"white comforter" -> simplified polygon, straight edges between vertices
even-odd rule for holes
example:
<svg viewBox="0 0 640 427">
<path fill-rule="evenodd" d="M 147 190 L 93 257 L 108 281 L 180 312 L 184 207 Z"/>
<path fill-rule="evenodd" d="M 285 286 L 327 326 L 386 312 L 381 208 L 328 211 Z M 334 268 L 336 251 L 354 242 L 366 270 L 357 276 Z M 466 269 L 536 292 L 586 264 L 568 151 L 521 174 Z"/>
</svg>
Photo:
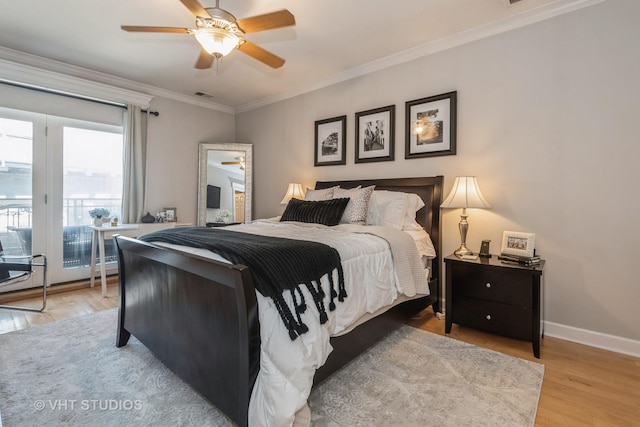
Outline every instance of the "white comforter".
<svg viewBox="0 0 640 427">
<path fill-rule="evenodd" d="M 336 301 L 336 310 L 327 312 L 330 320 L 323 325 L 318 322 L 319 314 L 314 304 L 307 304 L 308 310 L 301 316 L 309 331 L 292 341 L 271 299 L 256 293 L 259 311 L 261 342 L 260 370 L 252 393 L 249 410 L 249 426 L 289 426 L 294 423 L 297 412 L 304 408 L 311 389 L 315 370 L 323 365 L 332 349 L 328 339 L 346 330 L 362 316 L 393 304 L 400 294 L 411 296 L 418 294 L 428 295 L 428 281 L 412 237 L 403 232 L 382 227 L 343 225 L 331 228 L 318 225 L 257 221 L 253 223 L 226 228 L 249 233 L 316 241 L 338 249 L 343 267 L 347 297 L 342 303 Z M 326 275 L 321 279 L 324 290 L 328 295 L 328 279 Z M 300 287 L 304 290 L 307 301 L 313 301 L 305 287 Z M 289 292 L 285 292 L 285 299 L 291 304 Z M 372 233 L 381 234 L 384 238 L 378 237 Z"/>
</svg>

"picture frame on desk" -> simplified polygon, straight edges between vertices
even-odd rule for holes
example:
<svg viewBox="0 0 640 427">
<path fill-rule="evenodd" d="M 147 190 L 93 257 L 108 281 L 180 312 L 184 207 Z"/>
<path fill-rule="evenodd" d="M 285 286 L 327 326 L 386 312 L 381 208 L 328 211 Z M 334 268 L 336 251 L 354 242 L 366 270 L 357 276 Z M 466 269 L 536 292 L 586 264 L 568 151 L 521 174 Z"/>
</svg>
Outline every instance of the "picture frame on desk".
<svg viewBox="0 0 640 427">
<path fill-rule="evenodd" d="M 174 206 L 169 208 L 165 208 L 163 209 L 164 215 L 164 220 L 167 222 L 176 222 L 177 220 L 177 210 Z"/>
<path fill-rule="evenodd" d="M 505 231 L 504 230 L 503 235 L 501 251 L 501 255 L 512 255 L 526 258 L 534 257 L 534 252 L 535 234 L 523 232 Z"/>
</svg>

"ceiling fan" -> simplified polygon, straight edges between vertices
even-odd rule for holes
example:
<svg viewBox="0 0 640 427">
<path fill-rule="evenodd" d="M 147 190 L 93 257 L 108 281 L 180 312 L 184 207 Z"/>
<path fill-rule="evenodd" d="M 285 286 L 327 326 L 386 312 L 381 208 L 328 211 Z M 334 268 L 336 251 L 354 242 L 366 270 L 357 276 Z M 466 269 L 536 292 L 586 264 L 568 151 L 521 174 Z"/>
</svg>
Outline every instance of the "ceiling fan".
<svg viewBox="0 0 640 427">
<path fill-rule="evenodd" d="M 274 12 L 238 20 L 231 13 L 219 8 L 219 0 L 216 0 L 216 6 L 212 8 L 205 8 L 196 0 L 180 0 L 183 4 L 196 18 L 196 28 L 161 27 L 145 26 L 120 26 L 123 30 L 131 32 L 147 32 L 184 33 L 193 35 L 201 45 L 201 52 L 195 65 L 196 69 L 206 69 L 210 67 L 215 59 L 219 59 L 231 52 L 235 48 L 273 68 L 280 68 L 286 61 L 241 37 L 245 34 L 295 25 L 295 17 L 286 9 Z"/>
<path fill-rule="evenodd" d="M 243 156 L 239 156 L 234 158 L 238 161 L 222 161 L 221 164 L 224 165 L 240 165 L 240 169 L 243 170 L 245 169 L 245 159 Z"/>
</svg>

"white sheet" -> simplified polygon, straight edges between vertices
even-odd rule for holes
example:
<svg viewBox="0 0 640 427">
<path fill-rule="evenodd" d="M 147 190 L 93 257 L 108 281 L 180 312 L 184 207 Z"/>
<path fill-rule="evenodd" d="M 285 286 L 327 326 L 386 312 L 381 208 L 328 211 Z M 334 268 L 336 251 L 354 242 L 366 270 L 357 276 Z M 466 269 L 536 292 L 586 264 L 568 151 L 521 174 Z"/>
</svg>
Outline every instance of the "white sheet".
<svg viewBox="0 0 640 427">
<path fill-rule="evenodd" d="M 424 269 L 416 276 L 414 267 L 421 264 L 420 256 L 412 238 L 402 231 L 388 229 L 383 231 L 394 246 L 393 251 L 405 264 L 403 273 L 395 268 L 388 241 L 369 233 L 376 227 L 348 225 L 328 228 L 322 225 L 287 222 L 257 221 L 253 223 L 228 227 L 227 229 L 257 234 L 316 241 L 327 244 L 337 249 L 342 260 L 347 298 L 332 312 L 328 311 L 329 321 L 322 325 L 318 322 L 319 314 L 314 304 L 310 303 L 302 318 L 309 328 L 308 332 L 292 341 L 271 299 L 256 293 L 259 310 L 261 345 L 260 370 L 252 393 L 249 410 L 249 426 L 291 426 L 294 422 L 296 412 L 306 407 L 306 402 L 310 392 L 315 370 L 323 365 L 332 349 L 328 338 L 343 333 L 368 314 L 377 312 L 382 308 L 393 304 L 403 292 L 408 296 L 428 294 L 428 282 Z M 184 250 L 200 254 L 206 252 L 218 259 L 222 259 L 206 250 L 189 248 Z M 321 284 L 328 295 L 328 279 L 326 275 L 321 279 Z M 310 302 L 313 298 L 303 286 L 306 300 Z M 285 300 L 291 304 L 290 294 L 285 292 Z M 399 286 L 398 274 L 403 280 Z"/>
</svg>

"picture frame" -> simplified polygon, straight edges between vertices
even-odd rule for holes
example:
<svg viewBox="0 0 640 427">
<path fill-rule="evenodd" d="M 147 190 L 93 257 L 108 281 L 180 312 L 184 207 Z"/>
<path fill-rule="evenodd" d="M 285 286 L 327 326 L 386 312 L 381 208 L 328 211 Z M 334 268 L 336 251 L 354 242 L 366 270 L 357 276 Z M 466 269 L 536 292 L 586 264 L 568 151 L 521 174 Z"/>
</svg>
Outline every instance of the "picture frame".
<svg viewBox="0 0 640 427">
<path fill-rule="evenodd" d="M 456 155 L 457 119 L 457 90 L 437 95 L 405 102 L 405 159 L 409 159 L 440 156 Z M 419 120 L 424 122 L 421 132 L 416 132 L 414 125 Z"/>
<path fill-rule="evenodd" d="M 314 165 L 315 166 L 346 165 L 346 115 L 336 117 L 315 121 Z"/>
<path fill-rule="evenodd" d="M 163 209 L 165 222 L 176 222 L 177 220 L 177 210 L 174 206 L 169 208 L 165 208 Z"/>
<path fill-rule="evenodd" d="M 360 163 L 386 161 L 393 161 L 395 153 L 395 104 L 383 107 L 356 113 L 356 134 L 355 163 Z"/>
<path fill-rule="evenodd" d="M 501 254 L 521 257 L 526 258 L 534 257 L 534 252 L 535 234 L 523 232 L 504 231 L 503 234 Z"/>
</svg>

